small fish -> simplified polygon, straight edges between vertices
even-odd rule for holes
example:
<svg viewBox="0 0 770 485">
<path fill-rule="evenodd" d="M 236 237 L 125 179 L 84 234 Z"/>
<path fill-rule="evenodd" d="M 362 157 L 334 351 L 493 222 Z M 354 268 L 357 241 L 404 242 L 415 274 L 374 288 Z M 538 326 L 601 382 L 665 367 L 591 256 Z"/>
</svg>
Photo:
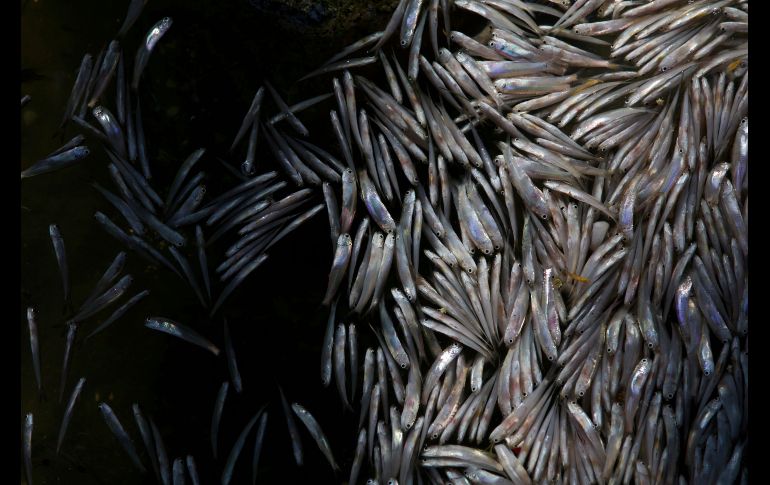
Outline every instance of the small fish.
<svg viewBox="0 0 770 485">
<path fill-rule="evenodd" d="M 93 57 L 88 53 L 84 55 L 79 67 L 77 76 L 65 108 L 64 116 L 58 128 L 63 129 L 67 123 L 75 113 L 75 109 L 80 105 L 81 100 L 85 93 L 90 78 L 92 73 L 93 65 Z M 24 100 L 27 99 L 27 103 L 30 98 L 27 94 L 22 100 L 22 107 L 26 104 Z"/>
<path fill-rule="evenodd" d="M 27 307 L 27 318 L 30 337 L 30 342 L 34 373 L 37 385 L 38 393 L 42 392 L 41 370 L 40 365 L 40 358 L 38 334 L 36 318 L 36 310 L 32 307 Z"/>
<path fill-rule="evenodd" d="M 167 208 L 171 207 L 185 179 L 192 168 L 203 156 L 206 150 L 203 148 L 199 148 L 191 153 L 179 167 L 169 190 L 164 206 Z"/>
<path fill-rule="evenodd" d="M 214 410 L 212 415 L 211 436 L 212 451 L 215 459 L 217 458 L 218 442 L 218 436 L 219 428 L 223 412 L 225 402 L 229 388 L 229 382 L 224 380 L 218 392 L 214 407 Z"/>
<path fill-rule="evenodd" d="M 68 427 L 71 420 L 75 405 L 86 380 L 85 378 L 80 378 L 72 393 L 65 409 L 57 441 L 56 450 L 56 454 L 58 455 Z"/>
<path fill-rule="evenodd" d="M 302 446 L 297 428 L 288 404 L 284 395 L 281 387 L 279 386 L 280 397 L 284 413 L 286 417 L 289 431 L 291 439 L 294 459 L 298 466 L 303 466 L 303 459 Z"/>
<path fill-rule="evenodd" d="M 141 76 L 149 60 L 150 55 L 157 43 L 169 29 L 174 21 L 169 17 L 165 17 L 153 25 L 146 35 L 136 54 L 132 84 L 132 90 L 137 91 Z"/>
<path fill-rule="evenodd" d="M 229 373 L 234 386 L 237 393 L 241 394 L 242 388 L 241 377 L 238 368 L 234 349 L 229 329 L 229 326 L 226 319 L 224 321 L 224 333 L 225 351 Z"/>
<path fill-rule="evenodd" d="M 237 133 L 229 151 L 231 153 L 252 125 L 258 125 L 258 120 L 262 102 L 264 95 L 264 86 L 261 86 L 257 91 Z"/>
<path fill-rule="evenodd" d="M 94 117 L 99 123 L 107 139 L 109 146 L 116 156 L 122 160 L 128 159 L 126 139 L 119 122 L 113 114 L 105 107 L 100 105 L 93 108 L 92 113 Z"/>
<path fill-rule="evenodd" d="M 145 449 L 150 458 L 156 478 L 160 482 L 161 480 L 160 470 L 158 456 L 154 442 L 152 429 L 142 414 L 138 404 L 134 403 L 132 407 L 134 418 L 145 446 Z"/>
<path fill-rule="evenodd" d="M 345 407 L 352 410 L 347 398 L 346 379 L 346 374 L 345 370 L 346 366 L 345 348 L 346 340 L 346 330 L 344 324 L 339 324 L 334 335 L 334 349 L 333 353 L 334 369 L 334 376 L 337 384 L 337 388 L 341 399 Z"/>
<path fill-rule="evenodd" d="M 242 268 L 238 273 L 221 292 L 219 297 L 212 308 L 209 317 L 213 316 L 222 304 L 242 281 L 252 272 L 268 258 L 268 254 L 262 254 Z"/>
<path fill-rule="evenodd" d="M 99 296 L 95 298 L 90 302 L 81 306 L 77 314 L 72 318 L 72 322 L 76 323 L 84 321 L 94 315 L 106 308 L 120 298 L 129 288 L 133 281 L 132 275 L 125 275 L 112 287 L 107 290 Z"/>
<path fill-rule="evenodd" d="M 309 131 L 307 129 L 294 114 L 291 108 L 286 104 L 272 85 L 268 81 L 264 81 L 273 98 L 281 111 L 285 113 L 289 122 L 296 131 L 301 135 L 305 137 L 309 135 Z"/>
<path fill-rule="evenodd" d="M 111 41 L 105 54 L 101 65 L 98 70 L 98 72 L 93 89 L 90 93 L 90 99 L 87 104 L 88 108 L 92 108 L 98 103 L 107 87 L 111 82 L 117 69 L 123 64 L 120 61 L 122 57 L 122 53 L 119 42 L 116 40 Z M 121 88 L 118 85 L 118 98 L 122 96 Z M 118 111 L 122 111 L 120 100 L 118 99 Z M 119 78 L 118 83 L 122 82 Z"/>
<path fill-rule="evenodd" d="M 258 470 L 258 466 L 262 448 L 267 424 L 268 414 L 266 411 L 261 416 L 255 436 L 255 442 L 252 463 L 252 484 L 256 483 L 256 481 Z"/>
<path fill-rule="evenodd" d="M 61 373 L 60 384 L 59 401 L 60 403 L 63 397 L 69 363 L 72 347 L 74 343 L 77 327 L 74 323 L 70 322 L 67 325 L 67 332 L 64 352 L 64 356 Z"/>
<path fill-rule="evenodd" d="M 125 430 L 109 405 L 102 401 L 98 406 L 106 423 L 132 461 L 141 472 L 145 474 L 146 470 L 139 457 L 135 447 L 131 439 Z"/>
<path fill-rule="evenodd" d="M 227 485 L 230 483 L 235 464 L 240 454 L 245 443 L 246 438 L 256 422 L 265 409 L 266 405 L 263 405 L 246 425 L 234 443 L 225 465 L 222 475 L 221 481 L 222 485 Z"/>
<path fill-rule="evenodd" d="M 328 441 L 315 418 L 303 407 L 296 403 L 292 403 L 292 409 L 294 412 L 301 420 L 315 440 L 318 446 L 324 454 L 335 472 L 341 470 L 335 461 Z"/>
<path fill-rule="evenodd" d="M 173 463 L 172 468 L 172 480 L 173 485 L 185 485 L 185 468 L 183 460 L 180 458 L 176 458 Z"/>
<path fill-rule="evenodd" d="M 211 352 L 216 356 L 219 355 L 219 348 L 202 336 L 188 327 L 164 317 L 148 317 L 145 321 L 145 327 L 169 334 L 201 347 Z"/>
<path fill-rule="evenodd" d="M 163 485 L 171 485 L 171 471 L 169 467 L 168 457 L 162 437 L 152 418 L 149 418 L 149 422 L 153 437 L 157 459 L 160 478 Z"/>
<path fill-rule="evenodd" d="M 186 459 L 186 463 L 187 469 L 191 479 L 192 485 L 200 485 L 200 481 L 199 476 L 197 470 L 196 464 L 192 455 L 187 455 Z"/>
<path fill-rule="evenodd" d="M 23 446 L 23 450 L 25 469 L 28 484 L 32 485 L 32 443 L 33 421 L 33 414 L 27 412 L 24 423 Z"/>
<path fill-rule="evenodd" d="M 370 57 L 354 58 L 335 62 L 324 66 L 300 78 L 299 81 L 302 81 L 318 75 L 325 74 L 336 71 L 360 67 L 372 64 L 377 62 L 377 56 L 368 56 Z"/>
<path fill-rule="evenodd" d="M 348 483 L 352 484 L 357 483 L 357 479 L 359 475 L 363 461 L 366 443 L 367 443 L 367 430 L 362 428 L 359 433 L 353 463 L 351 467 L 350 477 Z"/>
<path fill-rule="evenodd" d="M 120 39 L 128 32 L 140 15 L 142 11 L 148 0 L 131 0 L 123 23 L 117 35 Z"/>
<path fill-rule="evenodd" d="M 61 169 L 76 163 L 85 158 L 91 153 L 87 146 L 77 146 L 63 152 L 50 156 L 37 162 L 32 166 L 21 172 L 21 179 L 27 178 Z"/>
<path fill-rule="evenodd" d="M 101 324 L 84 338 L 87 340 L 92 336 L 108 327 L 110 325 L 125 314 L 128 310 L 138 303 L 140 300 L 149 295 L 149 290 L 143 290 L 143 291 L 132 297 L 125 303 L 117 309 Z"/>
<path fill-rule="evenodd" d="M 352 241 L 349 234 L 344 233 L 339 235 L 334 256 L 331 270 L 329 274 L 329 280 L 326 293 L 323 302 L 324 305 L 329 305 L 336 293 L 343 279 L 349 265 L 351 257 Z"/>
<path fill-rule="evenodd" d="M 142 117 L 141 106 L 138 94 L 135 94 L 136 98 L 136 106 L 134 112 L 134 123 L 128 123 L 129 142 L 131 139 L 130 132 L 132 125 L 135 132 L 135 144 L 136 156 L 128 158 L 133 161 L 138 157 L 140 162 L 144 179 L 151 180 L 151 174 L 145 139 Z M 130 98 L 132 94 L 129 92 L 128 97 Z M 131 146 L 129 143 L 129 149 L 130 151 Z"/>
<path fill-rule="evenodd" d="M 355 400 L 358 377 L 358 340 L 356 326 L 355 324 L 350 324 L 347 331 L 348 345 L 348 358 L 350 365 L 351 389 L 351 401 Z"/>
<path fill-rule="evenodd" d="M 364 170 L 360 170 L 358 176 L 360 187 L 361 197 L 371 217 L 380 227 L 384 232 L 389 233 L 396 229 L 396 224 L 385 205 L 382 201 L 373 183 Z"/>
</svg>

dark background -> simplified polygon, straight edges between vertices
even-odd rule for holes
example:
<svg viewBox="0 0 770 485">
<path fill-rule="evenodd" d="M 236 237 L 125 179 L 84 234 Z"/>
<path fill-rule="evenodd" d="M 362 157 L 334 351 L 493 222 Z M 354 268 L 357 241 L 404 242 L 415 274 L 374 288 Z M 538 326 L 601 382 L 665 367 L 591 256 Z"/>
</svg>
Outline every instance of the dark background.
<svg viewBox="0 0 770 485">
<path fill-rule="evenodd" d="M 169 270 L 154 268 L 129 250 L 125 272 L 135 277 L 127 296 L 148 288 L 151 294 L 110 327 L 86 342 L 82 339 L 118 305 L 90 319 L 76 335 L 63 403 L 58 398 L 65 337 L 62 287 L 47 227 L 58 223 L 67 249 L 73 302 L 80 304 L 122 247 L 95 222 L 93 214 L 99 209 L 120 222 L 116 212 L 90 185 L 93 181 L 112 189 L 107 157 L 97 140 L 86 138 L 92 155 L 74 167 L 21 181 L 21 301 L 19 306 L 21 385 L 20 421 L 28 411 L 34 414 L 32 453 L 34 484 L 135 484 L 155 482 L 151 471 L 141 476 L 105 424 L 96 404 L 107 401 L 130 434 L 146 467 L 151 468 L 130 408 L 134 402 L 159 426 L 170 461 L 193 454 L 203 483 L 218 482 L 232 443 L 259 407 L 267 402 L 269 418 L 258 478 L 260 483 L 346 482 L 355 445 L 357 417 L 343 411 L 334 385 L 324 389 L 320 382 L 320 348 L 328 311 L 320 306 L 333 253 L 324 210 L 268 251 L 270 257 L 233 295 L 213 321 L 206 317 L 190 288 Z M 173 17 L 174 24 L 157 45 L 142 78 L 142 105 L 150 164 L 162 198 L 180 163 L 197 147 L 208 148 L 197 168 L 205 170 L 208 193 L 215 196 L 236 182 L 213 157 L 227 158 L 227 150 L 256 89 L 267 76 L 290 104 L 332 89 L 329 75 L 301 83 L 293 82 L 346 45 L 385 26 L 396 1 L 238 1 L 225 2 L 151 0 L 122 44 L 130 68 L 141 38 L 163 15 Z M 96 55 L 120 29 L 128 2 L 34 0 L 21 2 L 21 93 L 33 97 L 21 114 L 21 170 L 25 169 L 79 132 L 70 124 L 63 134 L 57 130 L 83 54 Z M 198 347 L 143 327 L 145 316 L 161 315 L 195 328 L 223 349 L 222 316 L 227 314 L 245 391 L 238 396 L 231 385 L 221 424 L 218 461 L 212 458 L 209 433 L 214 402 L 219 387 L 229 376 L 223 353 L 217 358 Z M 299 422 L 306 464 L 300 469 L 293 464 L 290 442 L 277 391 L 280 382 L 289 400 L 303 404 L 321 423 L 343 472 L 336 478 L 315 443 Z M 333 99 L 302 115 L 314 142 L 337 153 L 327 119 Z M 36 392 L 25 312 L 29 305 L 37 309 L 43 384 L 42 398 Z M 59 456 L 54 453 L 64 407 L 79 377 L 87 378 Z M 250 483 L 254 438 L 251 434 L 237 463 L 232 483 Z M 263 142 L 258 145 L 257 172 L 276 168 Z M 221 260 L 222 245 L 209 254 L 211 268 Z M 362 360 L 368 341 L 364 335 L 358 352 Z M 104 97 L 113 104 L 114 87 Z M 239 164 L 243 149 L 231 160 Z"/>
</svg>

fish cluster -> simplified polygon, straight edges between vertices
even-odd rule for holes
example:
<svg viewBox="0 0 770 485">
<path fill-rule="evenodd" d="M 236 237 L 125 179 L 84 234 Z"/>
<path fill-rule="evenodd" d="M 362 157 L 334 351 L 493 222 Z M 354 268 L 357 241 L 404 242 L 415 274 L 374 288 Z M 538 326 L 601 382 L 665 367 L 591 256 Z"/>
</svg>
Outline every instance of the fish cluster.
<svg viewBox="0 0 770 485">
<path fill-rule="evenodd" d="M 85 56 L 65 115 L 104 145 L 118 194 L 97 187 L 132 229 L 126 231 L 99 212 L 96 219 L 124 245 L 186 280 L 212 318 L 232 292 L 267 258 L 266 250 L 325 207 L 334 249 L 324 303 L 330 310 L 321 352 L 321 382 L 335 385 L 346 409 L 357 407 L 358 435 L 348 482 L 389 484 L 626 483 L 746 483 L 748 348 L 748 0 L 557 1 L 501 0 L 401 0 L 385 28 L 352 44 L 302 79 L 332 77 L 330 93 L 289 106 L 269 81 L 257 90 L 227 156 L 244 160 L 239 166 L 219 160 L 241 182 L 205 204 L 204 172 L 189 175 L 203 148 L 182 163 L 164 201 L 151 185 L 137 94 L 143 68 L 172 21 L 164 18 L 150 30 L 136 55 L 132 83 L 128 82 L 121 46 L 115 40 L 94 64 Z M 335 471 L 340 470 L 318 422 L 300 404 L 289 404 L 280 392 L 297 465 L 303 464 L 300 439 L 292 413 L 303 422 Z M 330 147 L 316 146 L 298 114 L 332 99 Z M 268 415 L 262 407 L 236 441 L 221 480 L 227 483 L 243 443 L 259 418 L 253 479 Z M 220 353 L 205 337 L 165 317 L 150 317 L 146 325 Z M 213 300 L 206 252 L 214 240 L 235 237 L 215 271 L 222 289 Z M 257 174 L 260 132 L 279 170 Z M 452 22 L 463 16 L 486 22 L 478 35 L 452 30 Z M 103 415 L 134 460 L 133 446 L 107 405 Z M 194 271 L 182 249 L 194 227 L 199 269 Z M 229 384 L 222 384 L 211 427 L 214 452 L 218 425 Z M 117 117 L 99 102 L 114 78 Z M 225 340 L 233 385 L 241 386 L 225 324 Z M 358 327 L 376 339 L 360 360 Z M 138 16 L 143 2 L 133 0 L 119 39 Z M 278 113 L 267 116 L 266 91 Z M 88 105 L 101 130 L 85 120 Z M 167 459 L 161 481 L 170 484 Z"/>
</svg>

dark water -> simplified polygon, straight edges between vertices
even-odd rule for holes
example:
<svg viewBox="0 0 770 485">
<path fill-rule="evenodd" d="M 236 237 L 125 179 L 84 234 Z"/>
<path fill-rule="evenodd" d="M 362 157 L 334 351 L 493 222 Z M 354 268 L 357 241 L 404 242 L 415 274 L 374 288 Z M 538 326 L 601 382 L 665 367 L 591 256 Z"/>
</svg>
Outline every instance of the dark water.
<svg viewBox="0 0 770 485">
<path fill-rule="evenodd" d="M 108 158 L 95 139 L 86 139 L 92 155 L 75 167 L 24 180 L 21 189 L 21 400 L 20 421 L 28 411 L 34 414 L 33 453 L 33 483 L 122 484 L 153 483 L 154 475 L 138 473 L 101 418 L 97 403 L 108 402 L 132 437 L 148 470 L 150 466 L 130 409 L 135 402 L 159 427 L 171 462 L 174 458 L 194 455 L 203 484 L 218 481 L 225 460 L 239 432 L 262 404 L 268 403 L 269 420 L 258 480 L 263 483 L 338 483 L 346 480 L 354 448 L 357 419 L 342 410 L 334 387 L 322 388 L 319 372 L 320 346 L 328 311 L 320 306 L 332 253 L 325 211 L 269 250 L 270 258 L 235 292 L 218 317 L 208 319 L 188 286 L 172 273 L 151 266 L 130 251 L 125 271 L 135 277 L 129 296 L 147 288 L 151 294 L 108 329 L 84 343 L 82 338 L 111 313 L 111 309 L 89 320 L 78 333 L 68 374 L 64 402 L 58 401 L 65 332 L 61 284 L 47 226 L 57 222 L 65 239 L 74 303 L 80 304 L 122 246 L 94 221 L 94 211 L 117 214 L 90 184 L 113 187 L 107 171 Z M 214 196 L 236 181 L 213 158 L 224 155 L 257 88 L 267 76 L 290 104 L 331 89 L 329 77 L 297 85 L 293 81 L 344 46 L 385 24 L 394 2 L 321 1 L 322 9 L 306 10 L 310 2 L 293 2 L 299 9 L 277 8 L 278 2 L 216 2 L 152 0 L 123 43 L 127 58 L 132 61 L 141 36 L 162 16 L 172 16 L 174 24 L 153 53 L 142 80 L 142 108 L 153 175 L 162 197 L 179 164 L 194 150 L 204 146 L 208 151 L 199 165 L 207 172 L 206 186 Z M 22 111 L 22 170 L 78 133 L 70 125 L 63 134 L 57 130 L 80 60 L 87 51 L 95 57 L 120 28 L 127 3 L 80 0 L 69 2 L 30 1 L 22 2 L 22 91 L 33 99 Z M 237 396 L 232 385 L 221 426 L 218 461 L 212 458 L 209 434 L 212 408 L 219 385 L 229 377 L 225 359 L 142 326 L 145 316 L 160 315 L 190 325 L 223 349 L 222 314 L 228 317 L 245 390 Z M 337 479 L 312 440 L 302 429 L 306 465 L 300 469 L 292 464 L 290 441 L 276 390 L 280 382 L 289 400 L 299 402 L 314 414 L 327 434 L 343 472 Z M 37 397 L 24 310 L 30 305 L 37 308 L 44 396 Z M 80 376 L 87 379 L 59 457 L 54 453 L 65 402 Z M 333 147 L 326 103 L 303 117 L 314 141 L 326 148 Z M 233 483 L 247 483 L 251 478 L 252 434 L 236 466 Z M 261 142 L 256 163 L 259 172 L 275 167 Z M 212 267 L 221 260 L 224 245 L 218 245 L 209 256 Z M 363 338 L 359 353 L 363 357 L 367 340 Z"/>
</svg>

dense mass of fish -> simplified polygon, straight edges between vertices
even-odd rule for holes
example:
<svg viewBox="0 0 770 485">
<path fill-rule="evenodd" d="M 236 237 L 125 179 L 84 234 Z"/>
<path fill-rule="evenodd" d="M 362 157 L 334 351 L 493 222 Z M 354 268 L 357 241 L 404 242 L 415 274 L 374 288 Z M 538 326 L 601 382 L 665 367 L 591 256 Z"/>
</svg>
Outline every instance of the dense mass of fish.
<svg viewBox="0 0 770 485">
<path fill-rule="evenodd" d="M 99 211 L 95 217 L 109 233 L 138 254 L 184 279 L 213 318 L 231 293 L 266 260 L 269 247 L 325 208 L 334 249 L 324 302 L 330 313 L 322 344 L 321 379 L 327 387 L 334 379 L 340 400 L 359 424 L 347 483 L 639 483 L 747 483 L 748 363 L 748 0 L 575 0 L 401 0 L 384 29 L 351 45 L 303 78 L 330 79 L 331 92 L 290 106 L 268 81 L 256 91 L 227 157 L 244 159 L 238 169 L 220 159 L 242 182 L 206 203 L 205 173 L 192 171 L 206 151 L 199 148 L 182 164 L 169 188 L 154 183 L 144 144 L 138 85 L 154 47 L 173 23 L 165 17 L 149 31 L 135 58 L 131 84 L 120 39 L 140 13 L 143 1 L 133 1 L 120 35 L 95 60 L 85 55 L 64 116 L 103 144 L 115 190 L 95 187 L 121 215 L 125 230 Z M 280 394 L 297 465 L 304 461 L 298 417 L 335 471 L 340 469 L 320 425 L 303 405 L 290 403 Z M 256 423 L 252 478 L 255 482 L 268 414 L 263 406 L 248 422 L 232 448 L 220 481 L 229 483 L 238 456 Z M 299 117 L 301 110 L 328 103 L 333 143 L 321 149 Z M 72 327 L 126 291 L 112 271 L 72 319 Z M 151 435 L 136 406 L 137 423 L 159 481 L 170 483 L 169 463 L 153 422 Z M 65 166 L 89 154 L 79 137 L 23 173 L 22 178 Z M 194 330 L 165 317 L 149 317 L 145 325 L 218 353 L 219 349 Z M 143 469 L 130 438 L 108 405 L 101 403 L 103 417 L 137 467 Z M 236 238 L 216 268 L 220 291 L 209 275 L 210 243 L 224 236 Z M 211 431 L 213 455 L 229 385 L 226 380 L 217 395 Z M 452 30 L 457 16 L 480 16 L 487 25 L 478 35 Z M 241 392 L 240 377 L 225 322 L 226 356 L 232 384 Z M 68 302 L 66 259 L 58 230 L 51 229 Z M 255 159 L 272 154 L 279 169 L 257 174 Z M 33 310 L 28 317 L 38 387 L 40 382 Z M 115 116 L 104 104 L 106 87 L 116 81 Z M 359 331 L 376 337 L 377 346 L 358 349 Z M 28 474 L 32 417 L 25 428 L 25 464 Z M 80 379 L 66 408 L 70 414 L 85 380 Z M 185 472 L 181 458 L 173 462 L 174 483 Z M 187 469 L 194 476 L 194 460 L 187 456 Z"/>
</svg>

